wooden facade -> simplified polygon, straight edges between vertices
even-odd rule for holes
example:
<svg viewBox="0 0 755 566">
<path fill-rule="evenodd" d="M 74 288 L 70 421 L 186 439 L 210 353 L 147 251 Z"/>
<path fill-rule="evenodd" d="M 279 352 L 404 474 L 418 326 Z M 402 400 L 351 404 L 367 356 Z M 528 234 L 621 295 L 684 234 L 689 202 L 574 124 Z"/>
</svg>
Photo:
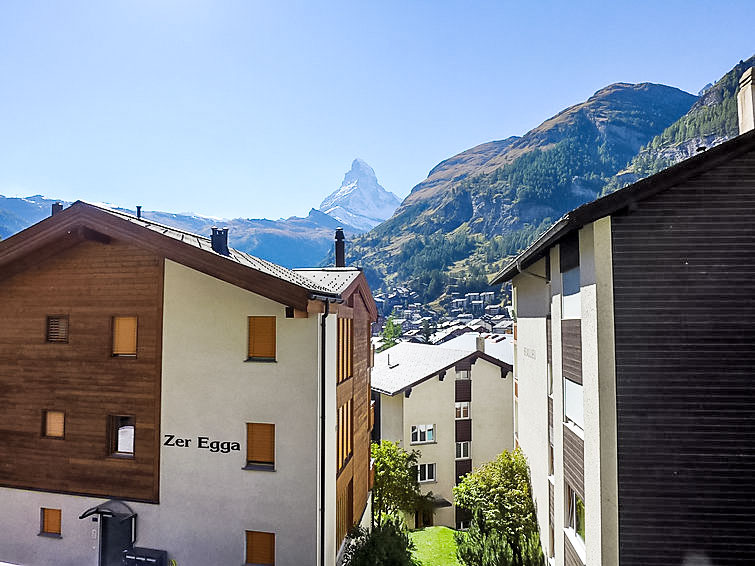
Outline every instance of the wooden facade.
<svg viewBox="0 0 755 566">
<path fill-rule="evenodd" d="M 163 258 L 117 239 L 104 242 L 85 239 L 21 271 L 9 269 L 0 281 L 0 384 L 0 484 L 4 486 L 155 502 L 159 499 L 159 444 Z M 127 415 L 135 418 L 134 458 L 113 457 L 109 452 L 108 420 L 110 415 Z M 113 319 L 116 315 L 138 317 L 137 352 L 135 357 L 113 356 Z M 63 411 L 65 437 L 57 438 L 40 435 L 44 411 Z M 64 315 L 68 319 L 67 341 L 46 341 L 47 322 L 50 315 Z"/>
</svg>

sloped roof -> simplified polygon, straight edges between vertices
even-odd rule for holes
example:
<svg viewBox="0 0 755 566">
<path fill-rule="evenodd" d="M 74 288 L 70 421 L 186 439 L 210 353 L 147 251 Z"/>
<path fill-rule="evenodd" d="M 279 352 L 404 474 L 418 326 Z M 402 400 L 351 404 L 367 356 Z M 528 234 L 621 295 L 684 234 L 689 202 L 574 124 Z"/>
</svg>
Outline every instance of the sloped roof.
<svg viewBox="0 0 755 566">
<path fill-rule="evenodd" d="M 660 172 L 577 208 L 565 214 L 535 241 L 492 278 L 491 284 L 500 284 L 510 280 L 524 269 L 539 260 L 549 248 L 568 235 L 584 226 L 601 218 L 634 207 L 637 203 L 718 166 L 747 152 L 755 150 L 755 129 L 685 160 Z"/>
<path fill-rule="evenodd" d="M 372 389 L 384 394 L 392 396 L 435 376 L 462 362 L 483 359 L 500 367 L 506 371 L 511 371 L 512 365 L 483 352 L 446 348 L 442 346 L 405 342 L 401 342 L 395 346 L 375 355 L 375 359 L 371 379 Z"/>
<path fill-rule="evenodd" d="M 231 248 L 228 255 L 219 254 L 212 249 L 210 238 L 185 231 L 103 206 L 78 201 L 62 211 L 0 242 L 0 277 L 10 275 L 83 240 L 90 239 L 107 245 L 113 239 L 128 241 L 166 258 L 289 306 L 305 310 L 310 299 L 342 300 L 344 294 L 358 289 L 366 297 L 371 313 L 375 308 L 364 275 L 356 268 L 332 268 L 292 270 Z"/>
</svg>

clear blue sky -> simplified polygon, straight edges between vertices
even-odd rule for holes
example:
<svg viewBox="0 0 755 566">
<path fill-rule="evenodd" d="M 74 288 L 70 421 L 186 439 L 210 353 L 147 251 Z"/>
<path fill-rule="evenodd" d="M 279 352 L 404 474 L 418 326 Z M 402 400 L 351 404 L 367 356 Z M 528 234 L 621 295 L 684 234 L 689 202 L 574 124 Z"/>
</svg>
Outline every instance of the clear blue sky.
<svg viewBox="0 0 755 566">
<path fill-rule="evenodd" d="M 339 185 L 354 156 L 372 164 L 382 185 L 403 197 L 440 161 L 479 143 L 524 133 L 563 108 L 583 100 L 611 82 L 659 82 L 695 92 L 755 52 L 755 1 L 504 2 L 388 1 L 323 2 L 155 0 L 63 2 L 5 0 L 0 7 L 0 193 L 9 196 L 40 194 L 70 200 L 104 201 L 124 206 L 232 217 L 269 217 L 304 215 Z"/>
</svg>

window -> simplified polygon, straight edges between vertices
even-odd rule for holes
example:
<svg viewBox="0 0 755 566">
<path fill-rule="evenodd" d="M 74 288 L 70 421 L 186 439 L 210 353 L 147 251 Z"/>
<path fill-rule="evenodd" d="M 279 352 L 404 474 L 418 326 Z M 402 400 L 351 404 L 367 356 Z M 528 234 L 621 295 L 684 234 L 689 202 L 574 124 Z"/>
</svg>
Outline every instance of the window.
<svg viewBox="0 0 755 566">
<path fill-rule="evenodd" d="M 275 461 L 275 425 L 268 423 L 247 423 L 247 459 L 246 468 L 251 469 L 274 469 Z"/>
<path fill-rule="evenodd" d="M 274 361 L 276 358 L 276 316 L 249 316 L 248 321 L 248 360 L 267 361 Z"/>
<path fill-rule="evenodd" d="M 579 537 L 584 542 L 585 540 L 585 508 L 583 500 L 580 497 L 570 486 L 567 486 L 569 501 L 569 526 Z"/>
<path fill-rule="evenodd" d="M 435 463 L 418 464 L 418 482 L 434 482 L 436 478 L 435 477 Z"/>
<path fill-rule="evenodd" d="M 470 404 L 467 400 L 463 402 L 455 402 L 455 419 L 465 419 L 469 418 L 470 410 Z"/>
<path fill-rule="evenodd" d="M 470 379 L 470 370 L 466 369 L 462 370 L 457 370 L 456 375 L 456 379 Z"/>
<path fill-rule="evenodd" d="M 583 386 L 574 382 L 567 378 L 563 378 L 563 400 L 564 421 L 573 423 L 584 431 L 583 391 Z"/>
<path fill-rule="evenodd" d="M 353 376 L 353 319 L 339 318 L 337 322 L 338 323 L 337 336 L 337 383 L 341 383 Z"/>
<path fill-rule="evenodd" d="M 134 458 L 135 417 L 131 416 L 111 415 L 109 418 L 109 452 L 111 456 L 127 458 Z"/>
<path fill-rule="evenodd" d="M 46 341 L 50 343 L 67 343 L 68 339 L 69 319 L 67 315 L 47 316 L 46 335 Z"/>
<path fill-rule="evenodd" d="M 112 355 L 115 357 L 135 357 L 137 352 L 137 316 L 117 316 L 113 318 L 113 350 Z"/>
<path fill-rule="evenodd" d="M 580 277 L 580 268 L 578 266 L 562 273 L 562 319 L 581 319 Z"/>
<path fill-rule="evenodd" d="M 554 473 L 554 448 L 552 444 L 549 444 L 549 470 L 548 475 L 553 477 Z"/>
<path fill-rule="evenodd" d="M 470 441 L 464 441 L 462 442 L 456 442 L 456 452 L 455 459 L 465 459 L 469 458 L 470 450 Z"/>
<path fill-rule="evenodd" d="M 456 522 L 456 530 L 466 530 L 468 529 L 470 525 L 470 521 L 468 520 L 460 520 Z"/>
<path fill-rule="evenodd" d="M 53 438 L 64 438 L 65 420 L 65 416 L 63 411 L 43 411 L 43 436 Z"/>
<path fill-rule="evenodd" d="M 352 408 L 353 400 L 350 400 L 338 409 L 337 434 L 337 470 L 340 471 L 344 467 L 351 457 L 353 449 L 353 412 Z"/>
<path fill-rule="evenodd" d="M 274 566 L 275 562 L 275 534 L 271 533 L 254 531 L 246 531 L 246 564 L 258 566 Z"/>
<path fill-rule="evenodd" d="M 411 443 L 430 443 L 435 442 L 434 425 L 430 424 L 425 425 L 415 425 L 411 427 Z"/>
<path fill-rule="evenodd" d="M 40 535 L 61 537 L 61 509 L 41 508 L 40 515 Z"/>
<path fill-rule="evenodd" d="M 549 396 L 553 396 L 553 378 L 552 367 L 551 363 L 547 363 L 547 391 Z"/>
</svg>

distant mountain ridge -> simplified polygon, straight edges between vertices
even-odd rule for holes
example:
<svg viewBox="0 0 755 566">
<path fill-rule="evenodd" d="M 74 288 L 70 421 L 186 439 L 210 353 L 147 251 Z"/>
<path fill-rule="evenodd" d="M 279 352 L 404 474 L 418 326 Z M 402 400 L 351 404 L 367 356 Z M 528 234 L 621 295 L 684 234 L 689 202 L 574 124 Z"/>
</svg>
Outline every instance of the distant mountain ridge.
<svg viewBox="0 0 755 566">
<path fill-rule="evenodd" d="M 189 213 L 177 213 L 143 210 L 144 218 L 194 233 L 207 235 L 211 234 L 211 227 L 216 225 L 229 227 L 229 243 L 233 247 L 290 268 L 316 266 L 333 247 L 335 228 L 343 227 L 347 237 L 351 238 L 380 222 L 381 217 L 389 217 L 398 205 L 395 195 L 386 191 L 379 185 L 373 169 L 361 160 L 355 160 L 340 189 L 325 199 L 333 215 L 313 208 L 306 217 L 292 217 L 276 220 L 243 218 L 220 219 Z M 0 238 L 5 238 L 49 216 L 52 204 L 59 201 L 38 195 L 22 198 L 0 196 Z M 134 214 L 135 210 L 117 209 Z"/>
<path fill-rule="evenodd" d="M 400 201 L 396 195 L 386 190 L 379 184 L 373 168 L 362 160 L 357 158 L 352 163 L 351 169 L 346 173 L 340 188 L 332 193 L 323 200 L 320 206 L 320 210 L 348 225 L 363 231 L 373 228 L 390 217 L 399 205 Z"/>
</svg>

